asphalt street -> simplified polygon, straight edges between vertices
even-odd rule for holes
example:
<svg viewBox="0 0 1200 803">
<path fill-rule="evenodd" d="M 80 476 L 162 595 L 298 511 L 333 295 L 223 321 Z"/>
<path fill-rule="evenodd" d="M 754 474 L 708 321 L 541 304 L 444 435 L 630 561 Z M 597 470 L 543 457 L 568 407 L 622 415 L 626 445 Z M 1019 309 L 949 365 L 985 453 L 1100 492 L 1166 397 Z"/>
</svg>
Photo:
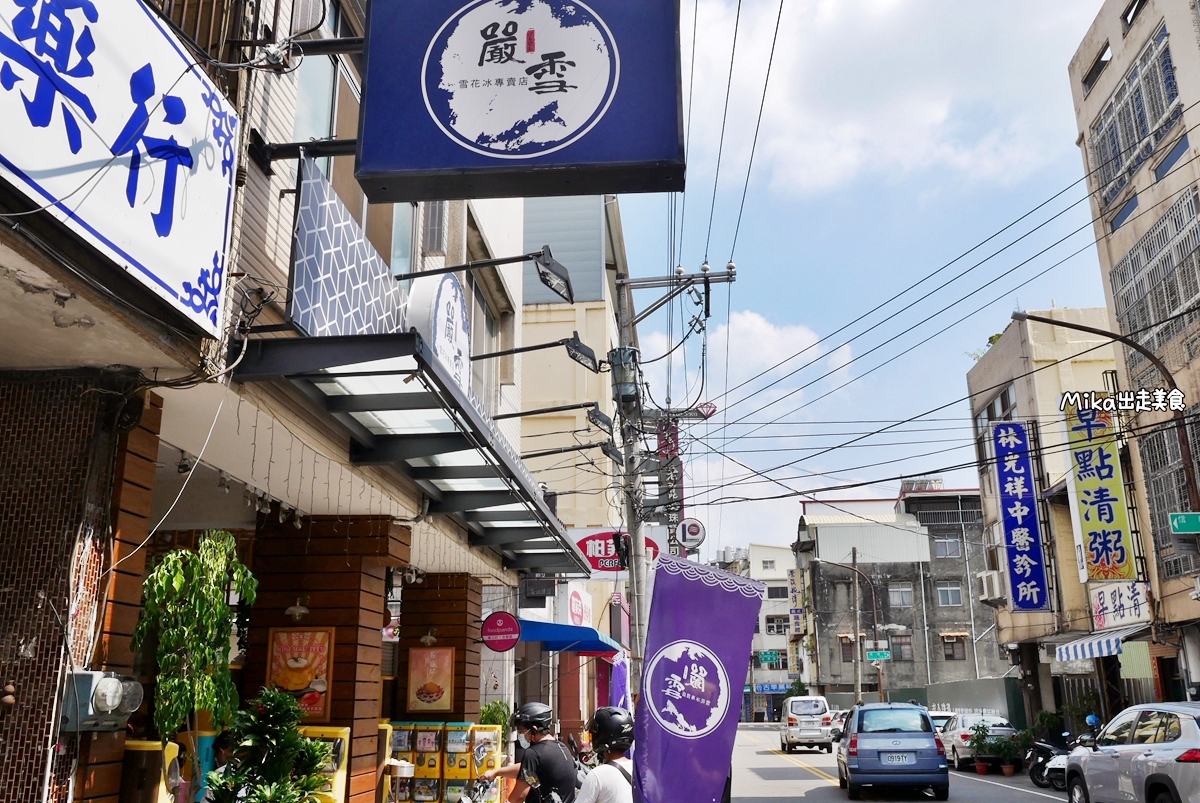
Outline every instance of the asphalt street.
<svg viewBox="0 0 1200 803">
<path fill-rule="evenodd" d="M 836 763 L 833 754 L 803 750 L 793 754 L 780 752 L 778 725 L 744 724 L 739 726 L 733 757 L 732 803 L 779 803 L 783 801 L 804 801 L 808 803 L 840 803 L 847 800 L 846 792 L 838 788 Z M 969 772 L 950 771 L 950 800 L 965 803 L 1044 803 L 1048 800 L 1066 802 L 1066 794 L 1036 788 L 1023 773 L 1006 778 L 996 770 L 986 776 L 978 776 L 973 769 Z M 864 789 L 863 800 L 932 800 L 931 794 L 916 792 L 874 793 Z"/>
</svg>

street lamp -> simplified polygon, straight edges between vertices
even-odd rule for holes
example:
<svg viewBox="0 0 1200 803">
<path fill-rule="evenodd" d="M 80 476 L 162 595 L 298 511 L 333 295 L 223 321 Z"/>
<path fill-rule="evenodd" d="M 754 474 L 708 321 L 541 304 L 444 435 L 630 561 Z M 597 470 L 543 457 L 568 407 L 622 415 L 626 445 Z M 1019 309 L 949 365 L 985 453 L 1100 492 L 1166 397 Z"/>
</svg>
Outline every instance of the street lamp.
<svg viewBox="0 0 1200 803">
<path fill-rule="evenodd" d="M 404 281 L 425 277 L 497 266 L 519 262 L 532 261 L 537 271 L 539 279 L 546 287 L 569 303 L 574 304 L 573 292 L 567 268 L 553 258 L 550 247 L 546 245 L 537 251 L 516 256 L 474 261 L 459 265 L 406 273 L 397 274 L 395 278 Z"/>
<path fill-rule="evenodd" d="M 579 333 L 575 330 L 572 337 L 547 343 L 520 347 L 482 354 L 472 355 L 470 359 L 474 361 L 517 354 L 556 347 L 565 347 L 569 357 L 594 373 L 599 373 L 601 365 L 593 350 L 580 340 Z"/>
<path fill-rule="evenodd" d="M 1017 311 L 1012 313 L 1012 321 L 1032 321 L 1102 336 L 1122 343 L 1128 347 L 1137 351 L 1149 360 L 1159 372 L 1172 390 L 1177 390 L 1178 386 L 1172 374 L 1154 353 L 1131 338 L 1120 334 L 1080 324 L 1030 314 L 1026 312 Z M 1183 411 L 1177 409 L 1173 415 L 1176 425 L 1191 511 L 1200 511 L 1200 492 L 1192 459 L 1190 444 L 1186 429 L 1186 419 Z"/>
<path fill-rule="evenodd" d="M 878 607 L 874 584 L 870 577 L 856 567 L 852 565 L 814 557 L 811 562 L 832 565 L 847 569 L 858 574 L 867 583 L 872 595 L 872 611 L 875 640 L 877 640 L 879 635 Z M 854 655 L 856 665 L 861 661 L 860 652 L 860 645 L 858 641 L 859 611 L 856 607 L 854 613 L 853 634 L 855 645 Z M 877 683 L 880 702 L 885 702 L 883 683 L 882 663 L 876 665 L 877 671 Z"/>
</svg>

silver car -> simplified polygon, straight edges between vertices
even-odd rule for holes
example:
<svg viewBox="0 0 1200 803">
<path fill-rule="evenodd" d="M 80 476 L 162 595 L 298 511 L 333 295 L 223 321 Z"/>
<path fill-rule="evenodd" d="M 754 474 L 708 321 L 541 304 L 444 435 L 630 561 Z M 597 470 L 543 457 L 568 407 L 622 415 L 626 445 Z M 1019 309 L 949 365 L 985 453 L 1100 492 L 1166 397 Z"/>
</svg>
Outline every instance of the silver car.
<svg viewBox="0 0 1200 803">
<path fill-rule="evenodd" d="M 972 728 L 980 723 L 987 724 L 990 738 L 1012 738 L 1017 733 L 1009 721 L 1000 715 L 971 713 L 955 714 L 943 727 L 941 732 L 948 751 L 950 760 L 955 769 L 962 769 L 972 762 L 975 757 L 969 743 L 972 733 Z M 980 756 L 980 760 L 990 760 L 990 756 Z"/>
<path fill-rule="evenodd" d="M 1067 788 L 1070 803 L 1194 803 L 1200 800 L 1200 726 L 1196 723 L 1200 714 L 1200 703 L 1158 703 L 1133 706 L 1122 711 L 1096 735 L 1080 737 L 1080 744 L 1067 758 Z"/>
</svg>

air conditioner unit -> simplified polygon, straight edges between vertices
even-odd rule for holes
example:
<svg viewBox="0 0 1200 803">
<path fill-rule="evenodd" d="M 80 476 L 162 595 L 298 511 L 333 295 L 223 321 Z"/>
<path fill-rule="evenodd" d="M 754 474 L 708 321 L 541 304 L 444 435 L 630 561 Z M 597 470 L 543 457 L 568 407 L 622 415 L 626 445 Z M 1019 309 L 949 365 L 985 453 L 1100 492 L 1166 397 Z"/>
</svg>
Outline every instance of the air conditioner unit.
<svg viewBox="0 0 1200 803">
<path fill-rule="evenodd" d="M 1001 571 L 985 571 L 977 574 L 980 589 L 979 598 L 982 603 L 996 607 L 1002 606 L 1006 601 L 1004 581 Z"/>
<path fill-rule="evenodd" d="M 1189 597 L 1194 600 L 1200 601 L 1200 576 L 1194 577 L 1194 590 L 1189 593 Z"/>
</svg>

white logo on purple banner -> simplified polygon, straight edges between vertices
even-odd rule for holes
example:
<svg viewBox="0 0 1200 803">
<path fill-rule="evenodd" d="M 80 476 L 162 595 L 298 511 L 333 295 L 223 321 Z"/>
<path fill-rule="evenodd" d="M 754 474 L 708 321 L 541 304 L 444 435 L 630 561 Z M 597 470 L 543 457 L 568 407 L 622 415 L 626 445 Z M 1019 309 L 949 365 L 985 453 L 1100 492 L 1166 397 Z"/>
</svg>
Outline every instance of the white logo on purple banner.
<svg viewBox="0 0 1200 803">
<path fill-rule="evenodd" d="M 713 731 L 724 719 L 729 706 L 730 690 L 726 671 L 713 652 L 700 643 L 689 640 L 677 640 L 663 647 L 651 659 L 648 666 L 645 686 L 650 713 L 660 726 L 674 735 L 690 739 L 702 737 Z"/>
</svg>

